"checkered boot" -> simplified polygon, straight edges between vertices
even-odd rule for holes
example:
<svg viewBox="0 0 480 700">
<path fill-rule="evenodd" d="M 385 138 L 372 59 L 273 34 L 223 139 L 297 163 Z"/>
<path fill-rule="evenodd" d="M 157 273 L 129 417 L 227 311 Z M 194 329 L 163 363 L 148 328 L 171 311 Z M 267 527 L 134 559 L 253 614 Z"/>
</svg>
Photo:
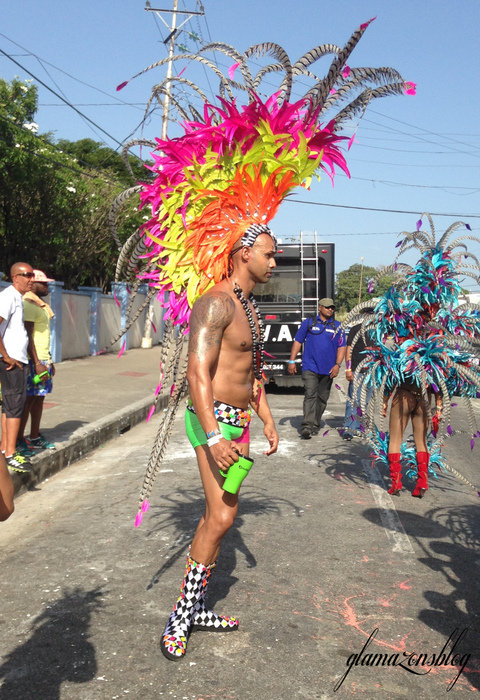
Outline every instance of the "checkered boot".
<svg viewBox="0 0 480 700">
<path fill-rule="evenodd" d="M 235 618 L 218 615 L 212 611 L 207 610 L 205 606 L 205 600 L 209 579 L 212 571 L 216 564 L 216 561 L 206 567 L 204 574 L 203 585 L 198 606 L 192 617 L 192 629 L 199 631 L 216 631 L 221 632 L 238 630 L 239 625 L 239 621 Z"/>
<path fill-rule="evenodd" d="M 194 625 L 196 629 L 224 631 L 238 627 L 238 621 L 232 618 L 223 618 L 205 609 L 204 598 L 209 576 L 214 564 L 206 565 L 195 562 L 189 555 L 186 567 L 180 595 L 170 616 L 162 636 L 161 649 L 164 656 L 170 660 L 178 661 L 186 654 L 187 642 Z"/>
<path fill-rule="evenodd" d="M 203 583 L 208 567 L 198 563 L 188 557 L 180 595 L 168 620 L 162 636 L 161 651 L 166 658 L 176 661 L 181 659 L 186 653 L 187 642 L 191 631 L 193 615 L 198 608 L 203 588 Z"/>
</svg>

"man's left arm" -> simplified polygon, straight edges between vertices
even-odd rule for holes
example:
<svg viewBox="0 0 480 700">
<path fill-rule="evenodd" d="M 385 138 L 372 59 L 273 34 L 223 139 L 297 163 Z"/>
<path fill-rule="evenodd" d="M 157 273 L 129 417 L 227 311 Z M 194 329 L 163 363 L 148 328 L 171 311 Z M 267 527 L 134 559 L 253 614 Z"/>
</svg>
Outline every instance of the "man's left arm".
<svg viewBox="0 0 480 700">
<path fill-rule="evenodd" d="M 276 452 L 278 447 L 279 439 L 278 434 L 276 430 L 274 421 L 268 403 L 266 393 L 262 382 L 261 388 L 258 394 L 258 398 L 256 401 L 252 400 L 250 404 L 264 424 L 264 433 L 271 447 L 263 452 L 268 456 Z"/>
</svg>

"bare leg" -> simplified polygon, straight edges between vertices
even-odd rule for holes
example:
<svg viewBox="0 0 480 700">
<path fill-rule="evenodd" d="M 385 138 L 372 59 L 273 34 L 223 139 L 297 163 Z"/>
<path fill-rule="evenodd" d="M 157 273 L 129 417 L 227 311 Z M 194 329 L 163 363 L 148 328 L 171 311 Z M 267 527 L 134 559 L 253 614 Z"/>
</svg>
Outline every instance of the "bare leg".
<svg viewBox="0 0 480 700">
<path fill-rule="evenodd" d="M 389 453 L 399 453 L 401 445 L 403 440 L 403 436 L 409 420 L 417 405 L 416 399 L 410 392 L 399 389 L 392 402 L 389 421 Z"/>
<path fill-rule="evenodd" d="M 21 420 L 19 429 L 18 434 L 18 440 L 22 440 L 24 437 L 25 430 L 28 420 L 33 400 L 35 397 L 31 396 L 27 396 L 24 411 Z"/>
<path fill-rule="evenodd" d="M 389 466 L 389 470 L 392 483 L 387 492 L 392 495 L 399 495 L 403 487 L 402 482 L 402 475 L 401 456 L 400 449 L 405 429 L 416 405 L 416 401 L 414 396 L 410 392 L 400 389 L 396 394 L 392 402 L 389 423 L 389 444 L 387 457 Z"/>
<path fill-rule="evenodd" d="M 417 473 L 417 481 L 412 496 L 422 498 L 425 493 L 428 489 L 428 469 L 429 457 L 426 438 L 428 430 L 428 420 L 425 403 L 422 399 L 418 404 L 412 416 L 412 420 L 413 432 L 416 449 Z"/>
<path fill-rule="evenodd" d="M 185 655 L 189 636 L 192 628 L 215 631 L 237 630 L 239 625 L 238 620 L 217 615 L 205 608 L 205 598 L 209 577 L 217 558 L 222 538 L 234 522 L 238 508 L 238 496 L 224 491 L 222 487 L 224 479 L 220 474 L 218 466 L 214 461 L 207 446 L 199 446 L 195 449 L 206 500 L 206 510 L 199 523 L 193 540 L 185 571 L 181 593 L 164 629 L 160 647 L 164 656 L 170 660 L 178 660 Z M 244 454 L 248 454 L 248 445 L 240 444 L 236 447 Z"/>
<path fill-rule="evenodd" d="M 9 457 L 15 453 L 17 437 L 21 419 L 19 418 L 5 418 L 6 426 L 6 441 L 5 456 Z M 2 415 L 2 436 L 3 434 L 3 413 Z"/>
<path fill-rule="evenodd" d="M 40 426 L 43 410 L 45 396 L 34 396 L 31 406 L 31 422 L 30 437 L 34 439 L 38 438 L 40 434 Z"/>
<path fill-rule="evenodd" d="M 211 457 L 208 447 L 199 445 L 195 450 L 206 499 L 206 509 L 197 528 L 191 547 L 191 557 L 197 562 L 207 565 L 212 563 L 217 559 L 221 541 L 233 523 L 238 510 L 238 494 L 231 494 L 224 491 L 222 487 L 224 479 L 220 474 L 218 466 Z M 243 454 L 248 455 L 248 444 L 239 444 L 238 449 Z"/>
<path fill-rule="evenodd" d="M 424 400 L 418 401 L 418 403 L 412 415 L 412 422 L 413 434 L 416 450 L 418 452 L 427 452 L 427 443 L 426 439 L 428 430 L 428 419 Z"/>
<path fill-rule="evenodd" d="M 7 436 L 6 417 L 5 413 L 2 412 L 1 417 L 1 427 L 2 431 L 1 440 L 1 444 L 0 442 L 2 452 L 5 453 L 6 447 Z"/>
<path fill-rule="evenodd" d="M 14 485 L 11 477 L 8 471 L 4 456 L 0 454 L 0 521 L 4 521 L 14 512 Z"/>
</svg>

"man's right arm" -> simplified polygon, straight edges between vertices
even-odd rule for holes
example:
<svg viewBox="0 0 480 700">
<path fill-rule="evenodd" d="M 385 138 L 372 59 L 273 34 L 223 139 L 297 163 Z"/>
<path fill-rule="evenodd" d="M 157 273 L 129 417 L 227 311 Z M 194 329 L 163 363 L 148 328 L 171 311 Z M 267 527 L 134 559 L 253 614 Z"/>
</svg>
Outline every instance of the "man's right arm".
<svg viewBox="0 0 480 700">
<path fill-rule="evenodd" d="M 287 369 L 289 374 L 295 374 L 297 370 L 296 369 L 296 365 L 295 360 L 302 346 L 297 340 L 294 340 L 291 351 L 290 359 L 288 362 L 288 367 Z"/>
<path fill-rule="evenodd" d="M 3 455 L 0 455 L 0 521 L 5 521 L 14 512 L 14 486 L 13 481 L 9 472 Z"/>
<path fill-rule="evenodd" d="M 0 354 L 1 356 L 0 361 L 4 361 L 7 366 L 7 370 L 11 370 L 13 367 L 17 366 L 22 369 L 21 363 L 14 359 L 9 357 L 3 342 L 3 339 L 0 334 Z M 0 316 L 0 325 L 5 319 Z"/>
<path fill-rule="evenodd" d="M 212 377 L 219 355 L 224 331 L 233 319 L 235 307 L 233 300 L 227 294 L 220 292 L 206 294 L 198 299 L 194 304 L 190 318 L 189 353 L 187 376 L 189 384 L 190 396 L 198 419 L 206 434 L 218 430 L 218 424 L 214 410 L 214 401 L 212 383 Z M 217 465 L 227 468 L 237 460 L 238 454 L 234 451 L 229 442 L 222 438 L 218 442 L 208 447 Z"/>
<path fill-rule="evenodd" d="M 288 364 L 287 370 L 289 374 L 293 375 L 297 372 L 295 360 L 300 350 L 301 350 L 302 344 L 305 340 L 308 319 L 303 321 L 298 330 L 292 345 L 290 357 Z"/>
</svg>

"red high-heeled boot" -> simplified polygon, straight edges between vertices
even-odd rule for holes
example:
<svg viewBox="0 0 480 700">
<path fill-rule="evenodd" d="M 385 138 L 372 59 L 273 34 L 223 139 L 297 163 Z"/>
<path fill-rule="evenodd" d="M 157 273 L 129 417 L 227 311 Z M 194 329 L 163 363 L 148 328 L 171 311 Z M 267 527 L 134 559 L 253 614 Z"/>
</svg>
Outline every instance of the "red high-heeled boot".
<svg viewBox="0 0 480 700">
<path fill-rule="evenodd" d="M 417 482 L 414 491 L 412 492 L 412 496 L 422 498 L 428 488 L 428 476 L 429 452 L 416 452 L 417 464 Z"/>
<path fill-rule="evenodd" d="M 389 494 L 394 495 L 399 494 L 402 488 L 403 488 L 401 478 L 401 464 L 400 460 L 401 454 L 399 453 L 389 453 L 387 456 L 389 464 L 390 475 L 392 480 L 392 485 L 388 492 Z"/>
</svg>

